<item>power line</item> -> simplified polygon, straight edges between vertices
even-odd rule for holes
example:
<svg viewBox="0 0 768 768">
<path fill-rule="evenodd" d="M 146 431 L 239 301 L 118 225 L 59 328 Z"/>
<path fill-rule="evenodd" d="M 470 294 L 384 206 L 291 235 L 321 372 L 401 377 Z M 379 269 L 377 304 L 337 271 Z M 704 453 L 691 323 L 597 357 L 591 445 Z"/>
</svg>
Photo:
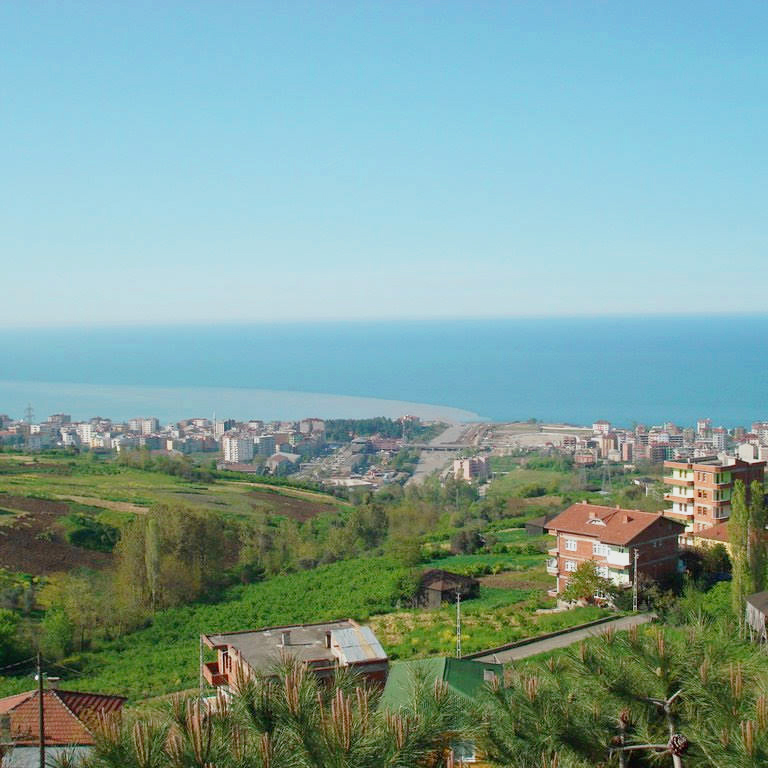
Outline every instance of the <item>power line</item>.
<svg viewBox="0 0 768 768">
<path fill-rule="evenodd" d="M 15 663 L 0 667 L 0 672 L 17 667 L 30 664 L 30 663 L 35 661 L 37 657 L 32 657 Z"/>
</svg>

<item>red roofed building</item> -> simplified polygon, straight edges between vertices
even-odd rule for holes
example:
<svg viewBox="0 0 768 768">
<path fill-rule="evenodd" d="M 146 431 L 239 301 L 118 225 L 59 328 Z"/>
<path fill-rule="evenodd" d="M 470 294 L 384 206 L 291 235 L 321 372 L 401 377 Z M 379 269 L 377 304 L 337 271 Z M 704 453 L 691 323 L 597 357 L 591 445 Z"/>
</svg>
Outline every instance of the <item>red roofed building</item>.
<svg viewBox="0 0 768 768">
<path fill-rule="evenodd" d="M 92 728 L 99 715 L 103 713 L 119 713 L 127 700 L 123 697 L 52 689 L 43 690 L 44 733 L 46 747 L 90 746 L 94 744 Z M 39 695 L 37 689 L 0 699 L 0 732 L 3 742 L 13 745 L 11 764 L 28 748 L 33 747 L 36 755 L 39 743 Z"/>
<path fill-rule="evenodd" d="M 654 579 L 674 574 L 678 568 L 678 538 L 683 528 L 679 523 L 654 513 L 595 505 L 584 502 L 573 505 L 547 523 L 547 532 L 557 537 L 557 545 L 549 551 L 548 572 L 556 577 L 556 593 L 561 594 L 579 564 L 587 560 L 595 561 L 600 575 L 611 580 L 617 586 L 625 588 L 633 584 L 634 572 L 634 549 L 638 552 L 638 575 Z"/>
</svg>

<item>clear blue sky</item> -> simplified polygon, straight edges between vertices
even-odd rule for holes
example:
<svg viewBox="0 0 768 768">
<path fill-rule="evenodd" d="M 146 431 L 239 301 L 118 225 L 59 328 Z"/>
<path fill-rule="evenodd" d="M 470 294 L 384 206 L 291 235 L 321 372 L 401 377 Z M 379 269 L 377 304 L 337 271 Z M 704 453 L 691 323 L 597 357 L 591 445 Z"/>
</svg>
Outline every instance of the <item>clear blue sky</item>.
<svg viewBox="0 0 768 768">
<path fill-rule="evenodd" d="M 0 4 L 0 242 L 4 325 L 428 316 L 761 311 L 768 293 L 766 194 L 768 171 L 768 59 L 765 52 L 768 6 L 766 2 L 389 2 L 5 2 Z"/>
</svg>

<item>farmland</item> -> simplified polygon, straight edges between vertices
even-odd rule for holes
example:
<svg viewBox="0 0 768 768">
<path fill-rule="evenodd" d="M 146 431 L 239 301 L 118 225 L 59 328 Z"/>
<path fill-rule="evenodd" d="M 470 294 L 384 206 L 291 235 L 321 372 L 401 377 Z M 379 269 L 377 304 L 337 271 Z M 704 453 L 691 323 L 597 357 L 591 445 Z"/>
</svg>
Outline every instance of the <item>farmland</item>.
<svg viewBox="0 0 768 768">
<path fill-rule="evenodd" d="M 232 480 L 220 480 L 206 485 L 176 477 L 122 466 L 114 462 L 84 457 L 45 458 L 39 461 L 14 455 L 0 455 L 0 568 L 40 575 L 82 567 L 98 569 L 109 565 L 111 554 L 72 545 L 68 539 L 74 515 L 102 526 L 120 527 L 155 504 L 180 505 L 190 508 L 217 511 L 224 519 L 247 520 L 268 515 L 305 521 L 322 514 L 334 514 L 349 507 L 342 502 L 324 494 L 286 487 L 277 488 Z"/>
</svg>

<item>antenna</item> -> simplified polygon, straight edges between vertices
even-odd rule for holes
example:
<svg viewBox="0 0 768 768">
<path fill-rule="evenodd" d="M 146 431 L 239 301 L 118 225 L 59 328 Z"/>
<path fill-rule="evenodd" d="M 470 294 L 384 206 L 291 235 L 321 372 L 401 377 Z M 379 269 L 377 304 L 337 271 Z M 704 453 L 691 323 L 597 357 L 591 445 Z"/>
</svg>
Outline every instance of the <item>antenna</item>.
<svg viewBox="0 0 768 768">
<path fill-rule="evenodd" d="M 459 588 L 456 595 L 457 602 L 456 603 L 456 656 L 459 660 L 462 656 L 461 639 L 461 589 Z"/>
</svg>

